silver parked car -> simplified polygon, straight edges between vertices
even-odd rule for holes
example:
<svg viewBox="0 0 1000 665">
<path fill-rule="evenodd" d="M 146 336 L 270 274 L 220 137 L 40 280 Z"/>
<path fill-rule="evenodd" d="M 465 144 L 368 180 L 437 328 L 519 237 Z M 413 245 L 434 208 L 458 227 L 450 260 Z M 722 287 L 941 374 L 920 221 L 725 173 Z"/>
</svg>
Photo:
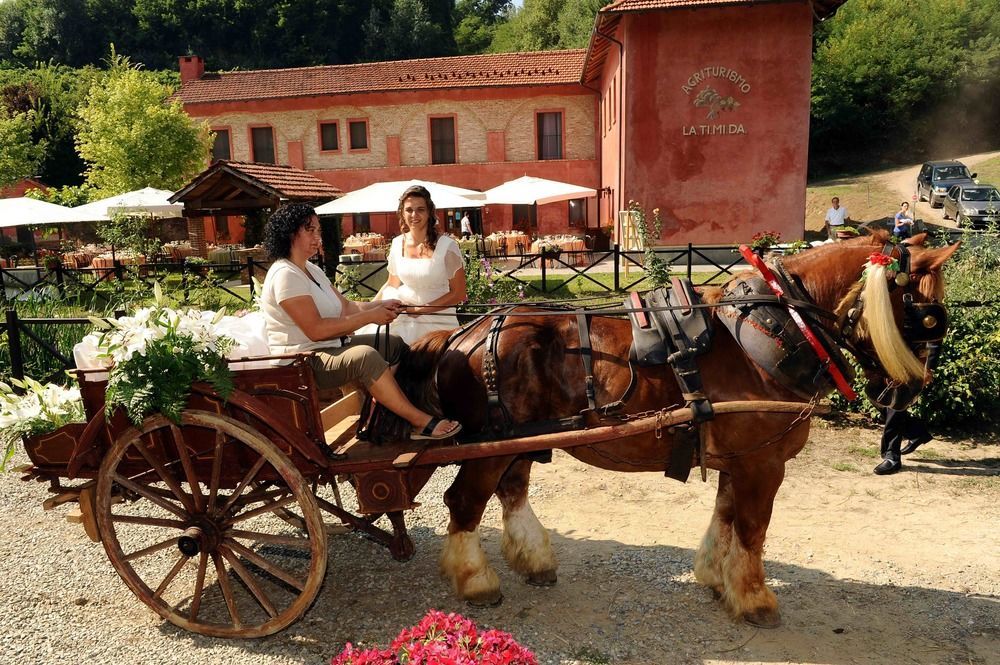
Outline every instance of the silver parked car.
<svg viewBox="0 0 1000 665">
<path fill-rule="evenodd" d="M 965 184 L 951 186 L 943 200 L 943 212 L 946 219 L 950 217 L 954 218 L 960 228 L 984 229 L 993 224 L 1000 223 L 1000 192 L 993 185 Z"/>
</svg>

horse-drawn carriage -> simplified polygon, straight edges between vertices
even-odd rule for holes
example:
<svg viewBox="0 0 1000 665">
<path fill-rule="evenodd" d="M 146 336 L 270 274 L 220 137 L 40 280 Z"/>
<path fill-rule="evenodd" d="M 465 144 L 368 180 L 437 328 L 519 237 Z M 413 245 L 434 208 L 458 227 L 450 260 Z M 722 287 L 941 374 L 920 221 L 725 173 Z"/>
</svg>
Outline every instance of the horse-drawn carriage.
<svg viewBox="0 0 1000 665">
<path fill-rule="evenodd" d="M 495 602 L 500 586 L 479 545 L 477 529 L 486 501 L 495 493 L 504 505 L 504 552 L 509 564 L 535 584 L 555 582 L 555 564 L 545 532 L 526 503 L 531 454 L 560 447 L 586 462 L 612 469 L 671 471 L 679 440 L 694 431 L 695 448 L 686 459 L 721 472 L 716 512 L 695 563 L 699 580 L 718 591 L 733 614 L 766 626 L 778 622 L 776 600 L 764 584 L 760 557 L 772 503 L 787 460 L 803 447 L 816 400 L 786 386 L 776 368 L 760 368 L 740 345 L 738 332 L 697 353 L 705 387 L 698 390 L 658 367 L 639 367 L 628 358 L 634 332 L 630 321 L 591 313 L 558 313 L 519 309 L 481 319 L 454 335 L 433 335 L 413 349 L 409 380 L 404 367 L 398 375 L 414 400 L 433 406 L 425 387 L 429 367 L 438 380 L 439 412 L 462 421 L 475 436 L 465 443 L 398 440 L 383 445 L 355 437 L 361 399 L 355 393 L 321 409 L 309 363 L 297 356 L 290 364 L 234 371 L 236 389 L 224 400 L 205 384 L 197 384 L 178 422 L 156 413 L 136 427 L 121 412 L 105 413 L 106 381 L 94 370 L 77 370 L 88 420 L 25 442 L 32 464 L 24 477 L 49 482 L 53 494 L 46 507 L 75 501 L 88 536 L 102 543 L 112 564 L 135 595 L 166 619 L 187 630 L 218 637 L 259 637 L 277 632 L 301 617 L 318 594 L 327 568 L 328 514 L 340 529 L 359 531 L 387 546 L 394 559 L 406 560 L 414 553 L 402 517 L 438 465 L 458 463 L 463 467 L 444 499 L 453 513 L 442 563 L 460 595 L 473 602 Z M 733 296 L 720 291 L 715 301 L 634 307 L 637 312 L 735 310 L 741 325 L 753 323 L 748 313 L 759 305 L 784 308 L 804 319 L 812 311 L 844 312 L 810 317 L 822 334 L 866 356 L 874 373 L 889 377 L 892 396 L 909 394 L 924 376 L 901 379 L 887 357 L 906 348 L 888 348 L 874 330 L 879 318 L 888 318 L 901 342 L 906 307 L 940 298 L 939 268 L 954 249 L 914 250 L 899 289 L 885 287 L 887 302 L 874 304 L 874 289 L 851 291 L 872 246 L 861 243 L 819 251 L 819 260 L 789 260 L 781 270 L 803 293 Z M 344 508 L 337 486 L 348 479 L 357 495 L 358 515 Z M 530 423 L 565 421 L 569 415 L 581 426 L 537 428 Z M 710 398 L 710 417 L 691 405 Z M 384 514 L 393 530 L 375 525 Z"/>
</svg>

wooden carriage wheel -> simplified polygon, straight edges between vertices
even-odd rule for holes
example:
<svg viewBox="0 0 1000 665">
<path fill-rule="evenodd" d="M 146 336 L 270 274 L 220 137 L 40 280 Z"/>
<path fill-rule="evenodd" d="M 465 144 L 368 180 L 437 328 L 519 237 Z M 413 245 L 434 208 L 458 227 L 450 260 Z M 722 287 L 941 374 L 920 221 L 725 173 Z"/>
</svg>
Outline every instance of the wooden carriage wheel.
<svg viewBox="0 0 1000 665">
<path fill-rule="evenodd" d="M 141 428 L 130 428 L 119 436 L 102 461 L 97 486 L 97 518 L 105 550 L 122 579 L 142 601 L 171 623 L 197 633 L 217 637 L 255 638 L 275 633 L 299 619 L 315 599 L 323 582 L 327 561 L 327 543 L 321 513 L 307 481 L 284 453 L 259 433 L 229 417 L 203 411 L 186 410 L 177 426 L 160 414 L 147 419 Z M 287 506 L 303 517 L 301 530 L 291 528 L 275 512 Z M 224 482 L 238 476 L 239 482 Z"/>
</svg>

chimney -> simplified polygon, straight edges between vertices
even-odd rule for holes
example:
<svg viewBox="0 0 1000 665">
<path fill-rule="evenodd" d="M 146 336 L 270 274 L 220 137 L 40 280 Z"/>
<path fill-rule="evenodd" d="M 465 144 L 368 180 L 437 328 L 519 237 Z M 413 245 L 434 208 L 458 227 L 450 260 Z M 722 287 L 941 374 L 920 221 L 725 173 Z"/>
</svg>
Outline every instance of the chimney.
<svg viewBox="0 0 1000 665">
<path fill-rule="evenodd" d="M 179 60 L 180 76 L 182 85 L 190 81 L 198 80 L 203 76 L 205 69 L 204 59 L 196 55 L 189 55 L 187 56 L 181 56 Z"/>
</svg>

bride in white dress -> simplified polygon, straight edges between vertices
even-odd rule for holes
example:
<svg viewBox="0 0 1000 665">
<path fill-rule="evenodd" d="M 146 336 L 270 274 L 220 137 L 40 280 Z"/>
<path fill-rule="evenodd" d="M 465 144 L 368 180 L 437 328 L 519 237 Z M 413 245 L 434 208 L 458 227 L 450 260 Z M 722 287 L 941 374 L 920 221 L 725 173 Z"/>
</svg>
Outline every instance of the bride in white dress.
<svg viewBox="0 0 1000 665">
<path fill-rule="evenodd" d="M 398 213 L 402 234 L 394 238 L 387 256 L 389 279 L 374 299 L 397 299 L 406 305 L 405 311 L 390 324 L 390 333 L 397 335 L 409 344 L 431 331 L 455 329 L 459 326 L 454 307 L 467 299 L 464 265 L 460 248 L 452 238 L 438 235 L 435 207 L 427 189 L 421 186 L 412 186 L 401 195 Z M 357 330 L 357 334 L 376 333 L 374 325 Z"/>
</svg>

